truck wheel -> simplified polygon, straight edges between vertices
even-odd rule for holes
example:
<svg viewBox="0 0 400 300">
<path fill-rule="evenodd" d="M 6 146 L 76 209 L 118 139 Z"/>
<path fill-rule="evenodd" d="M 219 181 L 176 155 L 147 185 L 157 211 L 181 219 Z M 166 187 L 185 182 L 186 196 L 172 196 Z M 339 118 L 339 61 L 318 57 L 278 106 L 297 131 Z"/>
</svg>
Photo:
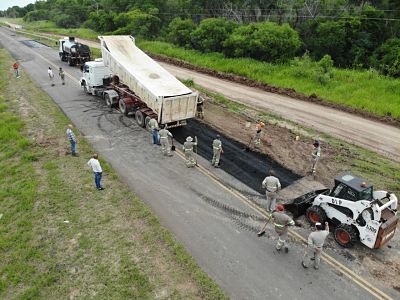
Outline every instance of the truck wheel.
<svg viewBox="0 0 400 300">
<path fill-rule="evenodd" d="M 90 92 L 88 88 L 86 81 L 83 86 L 84 92 L 88 94 L 90 94 Z"/>
<path fill-rule="evenodd" d="M 149 125 L 149 120 L 150 122 L 151 118 L 152 117 L 146 116 L 145 121 L 145 128 L 149 131 L 151 131 L 151 129 Z"/>
<path fill-rule="evenodd" d="M 119 108 L 121 112 L 122 113 L 126 116 L 128 116 L 129 112 L 125 103 L 123 99 L 120 99 L 119 102 Z"/>
<path fill-rule="evenodd" d="M 73 59 L 72 61 L 71 57 L 68 57 L 68 65 L 70 66 L 74 66 Z"/>
<path fill-rule="evenodd" d="M 327 221 L 327 217 L 325 212 L 321 207 L 314 205 L 313 205 L 306 210 L 306 215 L 307 219 L 310 223 L 314 225 L 314 224 L 319 222 L 319 223 L 323 224 Z"/>
<path fill-rule="evenodd" d="M 142 127 L 146 126 L 145 125 L 145 119 L 144 115 L 141 111 L 137 110 L 135 114 L 135 118 L 138 125 Z"/>
<path fill-rule="evenodd" d="M 106 105 L 110 108 L 114 106 L 114 104 L 109 94 L 105 94 L 105 101 Z"/>
<path fill-rule="evenodd" d="M 346 224 L 342 224 L 340 225 L 334 229 L 334 237 L 337 243 L 343 247 L 348 248 L 352 247 L 358 240 L 358 232 L 356 228 L 352 226 Z"/>
</svg>

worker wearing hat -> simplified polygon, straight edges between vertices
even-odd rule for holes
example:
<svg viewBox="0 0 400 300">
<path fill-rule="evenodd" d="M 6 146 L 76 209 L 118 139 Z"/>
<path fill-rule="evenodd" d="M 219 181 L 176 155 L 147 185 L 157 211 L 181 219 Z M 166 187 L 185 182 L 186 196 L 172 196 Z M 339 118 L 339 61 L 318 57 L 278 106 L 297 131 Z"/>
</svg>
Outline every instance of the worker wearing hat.
<svg viewBox="0 0 400 300">
<path fill-rule="evenodd" d="M 266 205 L 266 209 L 269 213 L 275 210 L 275 206 L 277 194 L 278 192 L 281 188 L 281 184 L 279 180 L 276 176 L 274 171 L 271 169 L 269 172 L 269 176 L 265 177 L 265 178 L 262 183 L 262 187 L 266 189 L 266 198 L 267 202 Z"/>
<path fill-rule="evenodd" d="M 216 137 L 213 141 L 212 145 L 213 149 L 213 153 L 212 164 L 215 168 L 219 168 L 219 164 L 221 153 L 223 153 L 222 144 L 221 140 L 220 139 L 220 135 L 216 135 Z"/>
<path fill-rule="evenodd" d="M 316 171 L 316 167 L 321 155 L 321 150 L 319 141 L 315 140 L 317 141 L 314 141 L 313 146 L 314 147 L 312 153 L 312 175 L 316 176 L 315 175 Z"/>
<path fill-rule="evenodd" d="M 161 125 L 160 126 L 161 129 L 158 134 L 160 138 L 161 150 L 164 156 L 172 156 L 171 150 L 171 146 L 169 142 L 169 138 L 173 139 L 173 136 L 170 131 L 166 129 L 164 124 L 163 124 Z"/>
<path fill-rule="evenodd" d="M 193 138 L 190 136 L 188 136 L 185 141 L 183 146 L 183 150 L 185 154 L 186 161 L 186 165 L 188 168 L 193 167 L 196 165 L 196 161 L 193 156 L 193 150 L 194 146 L 197 146 L 197 138 L 195 137 L 196 140 L 193 143 Z"/>
<path fill-rule="evenodd" d="M 273 212 L 271 216 L 274 222 L 274 224 L 275 230 L 278 235 L 278 240 L 276 246 L 276 248 L 279 252 L 283 247 L 286 254 L 289 250 L 289 249 L 286 243 L 286 240 L 289 226 L 294 226 L 295 222 L 288 215 L 284 213 L 284 206 L 280 204 L 276 206 L 276 211 Z"/>
<path fill-rule="evenodd" d="M 324 243 L 326 238 L 329 234 L 329 226 L 328 222 L 325 222 L 325 227 L 320 223 L 315 223 L 315 231 L 311 233 L 308 238 L 308 252 L 305 256 L 302 262 L 302 266 L 307 269 L 311 264 L 312 260 L 314 263 L 314 268 L 317 269 L 319 268 L 320 260 Z"/>
</svg>

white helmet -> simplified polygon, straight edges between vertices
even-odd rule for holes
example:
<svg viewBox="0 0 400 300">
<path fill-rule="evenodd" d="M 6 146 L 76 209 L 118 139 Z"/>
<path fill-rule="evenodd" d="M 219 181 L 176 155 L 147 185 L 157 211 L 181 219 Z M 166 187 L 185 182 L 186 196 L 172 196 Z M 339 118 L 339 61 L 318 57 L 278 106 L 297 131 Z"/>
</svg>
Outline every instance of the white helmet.
<svg viewBox="0 0 400 300">
<path fill-rule="evenodd" d="M 191 136 L 188 136 L 186 139 L 186 141 L 190 142 L 194 141 L 193 140 Z"/>
</svg>

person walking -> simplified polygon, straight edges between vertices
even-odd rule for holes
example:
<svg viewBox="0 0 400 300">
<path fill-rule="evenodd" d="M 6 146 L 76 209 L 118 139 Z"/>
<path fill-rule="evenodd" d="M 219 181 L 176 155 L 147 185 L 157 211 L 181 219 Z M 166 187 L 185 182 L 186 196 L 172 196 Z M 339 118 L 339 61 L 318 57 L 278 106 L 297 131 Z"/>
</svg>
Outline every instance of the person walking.
<svg viewBox="0 0 400 300">
<path fill-rule="evenodd" d="M 271 169 L 269 172 L 269 176 L 265 177 L 265 178 L 262 183 L 262 187 L 267 190 L 266 191 L 266 201 L 267 199 L 266 208 L 267 212 L 271 212 L 275 210 L 275 207 L 277 195 L 278 192 L 281 188 L 281 184 L 279 180 L 276 176 L 274 171 Z"/>
<path fill-rule="evenodd" d="M 104 189 L 101 184 L 102 174 L 102 169 L 100 163 L 98 159 L 98 155 L 97 154 L 93 154 L 92 158 L 86 163 L 92 168 L 94 175 L 95 185 L 98 190 L 104 190 Z"/>
<path fill-rule="evenodd" d="M 311 233 L 308 238 L 308 249 L 306 254 L 302 262 L 302 267 L 307 268 L 314 262 L 314 269 L 319 269 L 320 261 L 321 256 L 324 243 L 326 239 L 329 234 L 329 223 L 325 221 L 325 227 L 320 223 L 315 224 L 315 231 Z"/>
<path fill-rule="evenodd" d="M 196 161 L 193 156 L 193 150 L 194 146 L 197 146 L 197 138 L 195 142 L 193 142 L 193 138 L 190 136 L 188 136 L 185 141 L 183 146 L 183 150 L 185 155 L 186 160 L 185 162 L 187 167 L 190 168 L 195 166 L 196 165 Z"/>
<path fill-rule="evenodd" d="M 220 157 L 223 152 L 222 143 L 220 139 L 220 135 L 216 135 L 216 138 L 214 139 L 212 144 L 213 148 L 213 153 L 212 164 L 215 168 L 219 168 L 219 165 Z"/>
<path fill-rule="evenodd" d="M 321 155 L 321 150 L 319 141 L 316 140 L 313 144 L 312 159 L 312 168 L 311 172 L 314 177 L 316 173 L 316 168 Z"/>
<path fill-rule="evenodd" d="M 284 213 L 284 206 L 280 204 L 276 206 L 276 211 L 272 212 L 271 218 L 273 219 L 274 223 L 275 230 L 278 235 L 278 240 L 276 246 L 276 250 L 280 251 L 283 247 L 286 254 L 289 250 L 287 243 L 286 245 L 287 234 L 289 225 L 294 227 L 295 223 L 288 215 Z"/>
<path fill-rule="evenodd" d="M 61 79 L 62 85 L 65 85 L 65 73 L 63 69 L 62 68 L 61 66 L 59 69 L 59 75 Z"/>
<path fill-rule="evenodd" d="M 172 140 L 173 136 L 165 127 L 165 125 L 161 125 L 161 130 L 159 131 L 159 135 L 160 139 L 162 154 L 163 152 L 164 156 L 172 156 L 171 150 L 171 146 L 169 142 L 169 136 Z"/>
<path fill-rule="evenodd" d="M 204 119 L 204 109 L 203 105 L 204 107 L 204 102 L 203 98 L 199 97 L 197 104 L 196 115 L 199 119 Z"/>
<path fill-rule="evenodd" d="M 13 65 L 13 67 L 15 74 L 16 78 L 19 78 L 20 77 L 19 72 L 19 65 L 16 61 Z"/>
<path fill-rule="evenodd" d="M 54 75 L 53 71 L 51 67 L 49 67 L 48 70 L 48 75 L 50 79 L 51 83 L 51 86 L 54 86 L 55 85 L 53 81 Z"/>
<path fill-rule="evenodd" d="M 153 117 L 154 118 L 151 118 L 148 124 L 150 128 L 151 132 L 152 140 L 153 144 L 159 145 L 158 130 L 158 124 L 157 120 Z"/>
<path fill-rule="evenodd" d="M 265 126 L 265 124 L 260 120 L 258 120 L 256 127 L 256 131 L 255 135 L 253 139 L 255 147 L 258 147 L 261 143 L 261 138 L 262 130 Z"/>
<path fill-rule="evenodd" d="M 76 149 L 77 140 L 75 135 L 73 131 L 73 125 L 71 124 L 69 124 L 66 131 L 66 134 L 71 145 L 71 152 L 72 156 L 77 156 Z"/>
</svg>

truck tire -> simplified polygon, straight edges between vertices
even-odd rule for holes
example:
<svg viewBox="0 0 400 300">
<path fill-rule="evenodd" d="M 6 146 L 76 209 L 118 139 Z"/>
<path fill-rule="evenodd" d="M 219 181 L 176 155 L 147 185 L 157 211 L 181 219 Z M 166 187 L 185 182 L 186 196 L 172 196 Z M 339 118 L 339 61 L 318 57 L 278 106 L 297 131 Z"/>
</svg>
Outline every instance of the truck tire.
<svg viewBox="0 0 400 300">
<path fill-rule="evenodd" d="M 135 118 L 138 125 L 142 127 L 146 126 L 145 125 L 145 117 L 143 113 L 139 110 L 137 110 L 135 114 Z"/>
<path fill-rule="evenodd" d="M 120 99 L 119 102 L 119 108 L 122 114 L 125 114 L 123 115 L 128 116 L 129 112 L 125 103 L 123 99 Z"/>
<path fill-rule="evenodd" d="M 353 246 L 359 239 L 359 234 L 356 228 L 353 226 L 345 224 L 340 224 L 339 226 L 334 229 L 334 237 L 337 243 L 343 247 L 345 248 L 349 248 Z"/>
<path fill-rule="evenodd" d="M 151 129 L 149 125 L 149 120 L 150 122 L 151 118 L 152 117 L 146 116 L 145 121 L 145 128 L 149 131 L 151 131 Z"/>
<path fill-rule="evenodd" d="M 105 97 L 104 97 L 106 105 L 107 105 L 107 107 L 111 108 L 115 105 L 114 104 L 109 94 L 105 94 Z"/>
<path fill-rule="evenodd" d="M 306 217 L 309 222 L 313 225 L 318 222 L 322 224 L 324 224 L 327 220 L 328 219 L 325 212 L 321 207 L 314 205 L 313 205 L 306 210 Z"/>
<path fill-rule="evenodd" d="M 85 92 L 86 94 L 90 94 L 90 92 L 86 82 L 83 84 L 84 93 Z"/>
<path fill-rule="evenodd" d="M 68 57 L 68 65 L 70 66 L 74 66 L 73 59 L 72 61 L 71 57 Z"/>
</svg>

